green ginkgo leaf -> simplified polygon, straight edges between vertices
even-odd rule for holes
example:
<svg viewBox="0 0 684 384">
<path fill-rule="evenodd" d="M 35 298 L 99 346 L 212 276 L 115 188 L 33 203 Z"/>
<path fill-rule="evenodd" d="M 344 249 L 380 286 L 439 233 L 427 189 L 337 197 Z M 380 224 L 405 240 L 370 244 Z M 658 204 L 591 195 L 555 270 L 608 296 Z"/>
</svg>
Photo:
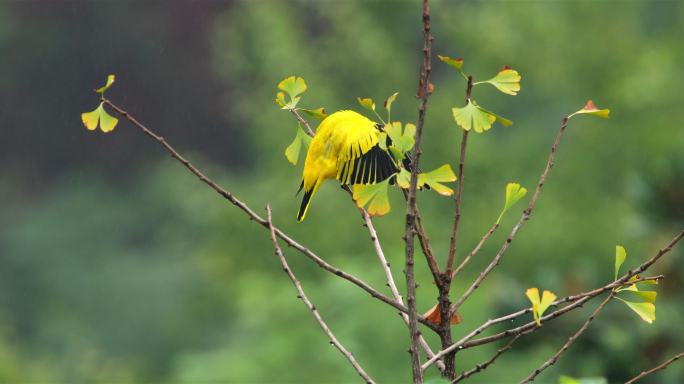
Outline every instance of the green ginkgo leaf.
<svg viewBox="0 0 684 384">
<path fill-rule="evenodd" d="M 432 171 L 424 173 L 420 173 L 418 176 L 418 186 L 420 187 L 426 184 L 432 189 L 438 193 L 445 196 L 451 196 L 454 190 L 440 183 L 447 182 L 451 182 L 456 181 L 457 177 L 449 164 L 446 164 Z"/>
<path fill-rule="evenodd" d="M 99 125 L 101 130 L 106 133 L 112 131 L 118 123 L 118 119 L 108 114 L 104 108 L 104 103 L 100 103 L 96 109 L 90 112 L 82 113 L 81 117 L 83 123 L 87 129 L 92 131 L 96 129 Z"/>
<path fill-rule="evenodd" d="M 615 264 L 614 279 L 617 279 L 617 276 L 619 272 L 619 270 L 624 262 L 627 256 L 627 255 L 626 251 L 624 247 L 620 245 L 616 245 L 615 254 Z"/>
<path fill-rule="evenodd" d="M 309 135 L 308 135 L 299 127 L 297 129 L 296 135 L 292 142 L 288 146 L 285 150 L 285 155 L 288 161 L 294 165 L 296 165 L 298 161 L 299 155 L 303 145 L 307 149 L 312 139 Z"/>
<path fill-rule="evenodd" d="M 526 195 L 527 189 L 523 187 L 518 183 L 512 183 L 507 183 L 506 187 L 505 198 L 505 204 L 496 222 L 498 224 L 506 212 Z"/>
<path fill-rule="evenodd" d="M 561 375 L 559 378 L 558 384 L 608 384 L 608 382 L 605 378 L 599 377 L 595 377 L 581 378 L 577 379 L 569 376 Z"/>
<path fill-rule="evenodd" d="M 494 122 L 498 120 L 503 126 L 510 126 L 513 122 L 495 114 L 481 107 L 474 101 L 469 100 L 465 107 L 452 109 L 454 119 L 460 127 L 468 131 L 472 129 L 479 133 L 489 130 Z"/>
<path fill-rule="evenodd" d="M 115 75 L 113 74 L 109 74 L 105 85 L 95 90 L 95 92 L 100 93 L 104 93 L 115 81 Z"/>
<path fill-rule="evenodd" d="M 506 94 L 511 95 L 517 95 L 521 88 L 520 85 L 521 76 L 517 71 L 505 65 L 500 72 L 494 77 L 490 79 L 483 81 L 474 83 L 475 85 L 480 84 L 486 83 L 490 84 L 494 86 L 500 91 Z"/>
<path fill-rule="evenodd" d="M 389 179 L 387 179 L 382 182 L 373 184 L 365 184 L 367 185 L 357 184 L 353 185 L 353 198 L 360 209 L 367 205 L 366 209 L 369 215 L 378 216 L 384 215 L 390 211 L 390 206 L 388 194 Z"/>
<path fill-rule="evenodd" d="M 410 152 L 415 143 L 414 138 L 416 130 L 416 125 L 409 123 L 405 125 L 403 131 L 401 122 L 394 122 L 387 125 L 383 128 L 392 141 L 392 147 L 399 151 L 398 158 L 403 158 L 405 153 Z"/>
<path fill-rule="evenodd" d="M 408 189 L 410 186 L 410 181 L 411 173 L 404 168 L 402 166 L 396 180 L 398 186 L 404 189 Z"/>
<path fill-rule="evenodd" d="M 634 302 L 628 301 L 618 297 L 618 299 L 625 303 L 626 305 L 641 317 L 641 319 L 650 324 L 656 319 L 655 312 L 656 308 L 654 304 L 650 302 Z"/>
<path fill-rule="evenodd" d="M 358 101 L 360 105 L 369 110 L 374 111 L 375 111 L 376 107 L 375 106 L 375 102 L 370 98 L 364 98 L 358 97 L 357 100 Z"/>
<path fill-rule="evenodd" d="M 462 67 L 464 60 L 461 58 L 452 58 L 447 56 L 437 55 L 439 59 L 440 60 L 446 64 L 460 71 Z"/>
<path fill-rule="evenodd" d="M 286 103 L 285 98 L 285 93 L 283 92 L 277 92 L 275 101 L 277 105 L 278 105 L 282 108 L 286 108 L 287 101 Z"/>
<path fill-rule="evenodd" d="M 307 86 L 303 78 L 294 76 L 290 76 L 281 81 L 277 86 L 277 88 L 287 93 L 293 101 L 297 96 L 303 93 L 307 90 Z"/>
<path fill-rule="evenodd" d="M 575 112 L 568 116 L 568 119 L 576 115 L 583 114 L 587 114 L 597 116 L 605 119 L 609 118 L 610 109 L 600 109 L 594 104 L 592 100 L 588 100 L 585 106 L 581 109 Z"/>
<path fill-rule="evenodd" d="M 319 120 L 323 120 L 324 119 L 328 116 L 325 110 L 325 108 L 321 107 L 322 108 L 314 109 L 301 109 L 301 111 L 310 116 Z"/>
<path fill-rule="evenodd" d="M 542 296 L 540 299 L 538 288 L 530 288 L 526 290 L 526 295 L 532 304 L 532 310 L 534 319 L 537 325 L 541 325 L 541 320 L 540 320 L 544 313 L 557 297 L 555 294 L 547 290 L 544 291 Z"/>
</svg>

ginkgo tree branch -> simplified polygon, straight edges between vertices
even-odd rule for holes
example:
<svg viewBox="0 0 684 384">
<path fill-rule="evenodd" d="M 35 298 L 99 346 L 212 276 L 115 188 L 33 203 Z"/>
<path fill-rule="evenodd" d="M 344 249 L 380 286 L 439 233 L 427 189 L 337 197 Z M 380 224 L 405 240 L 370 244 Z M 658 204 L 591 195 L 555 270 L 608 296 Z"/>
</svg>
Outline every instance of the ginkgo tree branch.
<svg viewBox="0 0 684 384">
<path fill-rule="evenodd" d="M 403 299 L 396 285 L 390 265 L 386 258 L 370 215 L 363 208 L 359 208 L 366 227 L 367 227 L 370 237 L 379 260 L 386 277 L 388 287 L 389 287 L 395 300 L 399 303 L 403 305 Z M 422 335 L 420 335 L 419 342 L 422 348 L 426 353 L 429 359 L 433 357 L 434 353 Z M 407 326 L 409 323 L 408 316 L 404 313 L 400 312 L 400 315 L 406 324 Z M 436 365 L 440 371 L 444 371 L 444 363 L 437 360 Z"/>
<path fill-rule="evenodd" d="M 476 279 L 460 298 L 453 304 L 450 310 L 450 314 L 455 313 L 458 309 L 479 286 L 487 276 L 499 263 L 502 257 L 521 228 L 530 217 L 537 200 L 546 180 L 548 173 L 553 166 L 556 152 L 569 121 L 569 117 L 565 116 L 561 121 L 560 127 L 553 144 L 544 169 L 539 179 L 536 189 L 529 202 L 528 206 L 523 212 L 521 217 L 515 225 L 499 251 L 490 263 L 479 275 Z"/>
<path fill-rule="evenodd" d="M 171 156 L 182 164 L 201 181 L 206 184 L 220 195 L 247 214 L 250 220 L 255 221 L 263 227 L 268 229 L 268 222 L 251 209 L 248 205 L 237 198 L 231 193 L 221 187 L 214 181 L 205 175 L 171 146 L 163 137 L 155 133 L 141 123 L 126 111 L 114 104 L 110 100 L 102 98 L 103 103 L 110 107 L 118 114 L 123 117 L 145 134 L 153 139 L 165 149 Z M 342 270 L 330 264 L 317 255 L 312 251 L 295 240 L 276 227 L 275 232 L 277 236 L 290 246 L 294 248 L 317 264 L 321 268 L 354 284 L 368 293 L 373 297 L 395 308 L 404 313 L 408 313 L 408 308 L 398 303 L 389 297 L 379 292 L 361 279 Z M 436 331 L 436 327 L 430 322 L 421 316 L 417 316 L 417 320 L 428 327 Z"/>
<path fill-rule="evenodd" d="M 410 349 L 413 384 L 422 384 L 423 378 L 418 347 L 419 343 L 419 334 L 416 320 L 418 315 L 416 311 L 416 283 L 414 273 L 414 238 L 416 230 L 416 195 L 419 164 L 422 151 L 421 147 L 422 135 L 429 96 L 429 85 L 431 69 L 431 55 L 432 41 L 430 17 L 430 11 L 428 0 L 423 0 L 423 12 L 422 16 L 424 40 L 423 51 L 423 59 L 421 67 L 419 85 L 417 95 L 421 101 L 415 135 L 414 156 L 411 169 L 407 205 L 405 238 L 406 248 L 405 270 L 407 289 L 407 298 L 410 335 Z"/>
<path fill-rule="evenodd" d="M 661 364 L 649 370 L 641 372 L 641 373 L 628 381 L 624 384 L 632 384 L 653 373 L 666 368 L 673 363 L 679 359 L 684 357 L 684 351 L 683 351 Z"/>
<path fill-rule="evenodd" d="M 477 252 L 481 249 L 484 244 L 495 231 L 499 228 L 499 223 L 495 223 L 490 228 L 480 240 L 473 250 L 469 252 L 459 265 L 454 269 L 451 275 L 452 279 L 461 271 Z"/>
<path fill-rule="evenodd" d="M 602 310 L 614 296 L 614 292 L 611 292 L 599 305 L 590 316 L 578 330 L 575 334 L 573 334 L 561 348 L 550 358 L 528 375 L 528 377 L 521 381 L 520 384 L 526 384 L 532 381 L 544 370 L 557 362 L 560 357 L 577 339 L 588 327 L 591 323 Z"/>
<path fill-rule="evenodd" d="M 321 328 L 328 337 L 331 343 L 350 363 L 356 371 L 364 380 L 368 384 L 375 384 L 375 381 L 368 375 L 355 358 L 339 341 L 329 328 L 313 303 L 309 300 L 304 291 L 300 282 L 296 277 L 288 264 L 284 253 L 278 242 L 276 235 L 275 229 L 272 222 L 272 212 L 269 204 L 267 207 L 267 222 L 275 252 L 280 261 L 284 271 L 288 276 L 297 290 L 298 296 L 312 313 L 314 317 L 319 324 Z"/>
<path fill-rule="evenodd" d="M 485 362 L 476 364 L 475 367 L 469 370 L 462 373 L 450 382 L 453 384 L 457 383 L 472 376 L 485 370 L 492 364 L 504 353 L 512 349 L 513 345 L 524 334 L 519 334 L 512 339 L 503 347 L 497 350 L 495 354 Z"/>
</svg>

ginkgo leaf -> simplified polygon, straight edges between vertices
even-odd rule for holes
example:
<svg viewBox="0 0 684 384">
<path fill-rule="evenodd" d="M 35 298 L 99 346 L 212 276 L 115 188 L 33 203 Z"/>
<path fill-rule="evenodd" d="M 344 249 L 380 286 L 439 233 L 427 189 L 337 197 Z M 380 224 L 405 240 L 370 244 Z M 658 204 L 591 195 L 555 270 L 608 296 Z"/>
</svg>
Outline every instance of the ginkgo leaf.
<svg viewBox="0 0 684 384">
<path fill-rule="evenodd" d="M 382 182 L 373 184 L 365 184 L 367 185 L 357 184 L 353 185 L 353 199 L 355 200 L 358 207 L 362 208 L 367 205 L 366 209 L 369 215 L 375 215 L 380 216 L 390 212 L 390 206 L 388 194 L 389 179 L 387 179 Z"/>
<path fill-rule="evenodd" d="M 517 95 L 521 88 L 520 85 L 521 76 L 517 71 L 505 65 L 500 72 L 494 77 L 488 80 L 483 81 L 474 83 L 474 85 L 485 83 L 490 84 L 494 86 L 500 91 L 506 94 L 511 95 Z"/>
<path fill-rule="evenodd" d="M 401 122 L 394 122 L 385 126 L 384 129 L 387 134 L 390 138 L 392 142 L 392 147 L 396 148 L 399 152 L 399 158 L 403 158 L 404 154 L 410 151 L 413 147 L 415 143 L 414 138 L 416 130 L 416 125 L 409 123 L 405 125 L 403 131 Z"/>
<path fill-rule="evenodd" d="M 277 85 L 278 89 L 279 89 L 287 93 L 293 101 L 297 96 L 303 93 L 307 90 L 307 86 L 303 78 L 294 76 L 290 76 L 283 80 Z"/>
<path fill-rule="evenodd" d="M 324 118 L 328 116 L 325 110 L 325 108 L 321 107 L 322 108 L 314 109 L 301 109 L 301 111 L 310 116 L 319 120 L 323 120 Z"/>
<path fill-rule="evenodd" d="M 104 103 L 100 103 L 96 109 L 90 112 L 82 113 L 82 121 L 88 130 L 95 130 L 99 124 L 101 130 L 106 133 L 112 131 L 118 123 L 118 119 L 108 114 L 104 108 Z"/>
<path fill-rule="evenodd" d="M 647 302 L 651 303 L 655 303 L 657 298 L 657 292 L 655 291 L 639 291 L 637 290 L 632 293 L 639 296 Z"/>
<path fill-rule="evenodd" d="M 113 74 L 109 74 L 105 85 L 95 90 L 95 92 L 100 93 L 104 93 L 115 81 L 115 75 Z"/>
<path fill-rule="evenodd" d="M 620 245 L 616 245 L 615 254 L 615 264 L 614 279 L 617 279 L 617 276 L 619 272 L 619 270 L 624 262 L 627 256 L 627 255 L 626 251 L 624 247 Z"/>
<path fill-rule="evenodd" d="M 357 99 L 360 105 L 367 109 L 372 110 L 370 111 L 375 111 L 375 102 L 370 98 L 364 98 L 358 97 Z"/>
<path fill-rule="evenodd" d="M 460 71 L 462 67 L 464 60 L 461 58 L 452 58 L 447 56 L 437 55 L 439 59 L 440 60 L 450 66 Z"/>
<path fill-rule="evenodd" d="M 493 123 L 498 120 L 503 126 L 510 126 L 513 122 L 501 117 L 482 108 L 474 101 L 469 100 L 465 107 L 452 109 L 454 119 L 460 127 L 468 131 L 474 129 L 476 133 L 481 133 L 490 129 Z"/>
<path fill-rule="evenodd" d="M 577 379 L 569 376 L 561 375 L 558 380 L 558 384 L 608 384 L 608 382 L 605 378 L 601 377 L 595 377 L 581 378 Z"/>
<path fill-rule="evenodd" d="M 286 107 L 285 94 L 284 92 L 278 92 L 276 95 L 276 97 L 275 102 L 282 108 Z"/>
<path fill-rule="evenodd" d="M 285 150 L 285 155 L 289 162 L 296 166 L 302 146 L 306 147 L 307 149 L 312 139 L 312 138 L 305 133 L 300 127 L 298 127 L 296 135 L 292 142 L 288 146 Z"/>
<path fill-rule="evenodd" d="M 544 291 L 542 296 L 540 300 L 539 292 L 538 288 L 530 288 L 526 290 L 526 295 L 532 304 L 533 316 L 535 321 L 537 325 L 541 325 L 541 320 L 540 320 L 544 313 L 557 297 L 555 294 L 547 290 Z"/>
<path fill-rule="evenodd" d="M 432 171 L 424 173 L 420 173 L 418 176 L 418 186 L 422 186 L 426 184 L 438 193 L 445 196 L 451 196 L 454 190 L 440 183 L 447 182 L 451 182 L 456 181 L 457 177 L 449 164 L 446 164 Z"/>
<path fill-rule="evenodd" d="M 496 222 L 498 224 L 507 210 L 508 210 L 526 195 L 527 189 L 523 187 L 518 183 L 507 183 L 506 187 L 505 200 L 505 204 Z"/>
<path fill-rule="evenodd" d="M 656 319 L 655 312 L 656 308 L 654 304 L 650 302 L 633 302 L 622 299 L 618 297 L 618 299 L 625 303 L 626 305 L 641 317 L 641 319 L 650 324 Z"/>
<path fill-rule="evenodd" d="M 411 173 L 404 168 L 402 167 L 397 177 L 396 181 L 398 186 L 402 188 L 407 189 L 410 187 L 410 181 Z"/>
<path fill-rule="evenodd" d="M 581 114 L 587 114 L 597 116 L 605 119 L 609 118 L 610 109 L 600 109 L 594 104 L 592 100 L 588 100 L 585 106 L 581 109 L 575 112 L 568 116 L 568 119 L 576 115 Z"/>
<path fill-rule="evenodd" d="M 399 93 L 397 92 L 396 92 L 390 96 L 386 99 L 384 103 L 384 107 L 389 111 L 391 111 L 391 107 L 393 102 L 395 101 Z"/>
</svg>

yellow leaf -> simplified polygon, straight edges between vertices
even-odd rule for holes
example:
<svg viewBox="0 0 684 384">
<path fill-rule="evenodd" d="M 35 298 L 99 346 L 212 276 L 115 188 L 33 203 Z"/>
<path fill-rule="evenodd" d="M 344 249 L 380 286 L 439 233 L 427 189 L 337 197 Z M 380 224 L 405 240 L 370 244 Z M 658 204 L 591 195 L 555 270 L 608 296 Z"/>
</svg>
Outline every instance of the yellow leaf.
<svg viewBox="0 0 684 384">
<path fill-rule="evenodd" d="M 380 216 L 390 212 L 390 205 L 388 195 L 389 178 L 382 182 L 374 184 L 369 184 L 365 185 L 357 184 L 353 185 L 353 198 L 356 202 L 358 207 L 362 208 L 367 205 L 368 205 L 366 209 L 369 215 L 375 215 Z"/>
<path fill-rule="evenodd" d="M 280 106 L 281 108 L 285 108 L 286 106 L 285 96 L 284 92 L 278 92 L 275 100 L 276 104 Z"/>
<path fill-rule="evenodd" d="M 384 103 L 384 107 L 389 111 L 387 112 L 391 111 L 391 107 L 393 103 L 396 99 L 399 93 L 397 92 L 395 92 L 395 93 L 388 97 L 388 99 L 386 99 Z"/>
<path fill-rule="evenodd" d="M 539 292 L 538 288 L 530 288 L 526 290 L 526 295 L 532 304 L 533 316 L 535 321 L 537 325 L 541 325 L 541 320 L 540 320 L 544 313 L 553 302 L 557 296 L 551 292 L 547 290 L 544 291 L 541 299 L 540 300 Z"/>
<path fill-rule="evenodd" d="M 325 110 L 325 108 L 321 107 L 322 108 L 314 109 L 301 109 L 301 111 L 314 118 L 321 120 L 326 119 L 324 118 L 328 116 Z"/>
<path fill-rule="evenodd" d="M 425 183 L 438 193 L 445 196 L 449 196 L 453 194 L 453 190 L 442 184 L 442 182 L 451 182 L 456 181 L 457 177 L 448 163 L 432 171 L 424 173 L 420 173 L 418 176 L 418 187 L 423 186 Z"/>
<path fill-rule="evenodd" d="M 98 125 L 100 116 L 100 110 L 103 108 L 101 103 L 96 109 L 90 112 L 83 113 L 81 114 L 83 124 L 85 125 L 87 129 L 92 131 L 96 129 Z"/>
<path fill-rule="evenodd" d="M 402 188 L 407 189 L 410 187 L 410 178 L 411 174 L 406 169 L 402 167 L 398 175 L 397 174 L 397 179 L 396 181 L 398 186 Z"/>
<path fill-rule="evenodd" d="M 619 270 L 624 262 L 627 256 L 627 255 L 626 251 L 624 247 L 620 245 L 616 245 L 615 256 L 615 264 L 614 279 L 616 279 L 619 272 Z"/>
<path fill-rule="evenodd" d="M 618 299 L 622 301 L 631 309 L 641 317 L 641 319 L 650 324 L 656 319 L 655 312 L 656 308 L 654 304 L 650 302 L 645 302 L 641 303 L 628 301 L 618 297 Z"/>
<path fill-rule="evenodd" d="M 498 224 L 507 210 L 508 210 L 526 195 L 527 189 L 523 187 L 518 183 L 508 183 L 506 186 L 505 201 L 505 205 L 496 222 Z"/>
<path fill-rule="evenodd" d="M 509 67 L 504 66 L 502 70 L 494 77 L 488 80 L 480 82 L 474 84 L 488 83 L 496 87 L 500 91 L 506 94 L 513 95 L 517 95 L 521 88 L 520 85 L 521 76 L 517 71 Z"/>
<path fill-rule="evenodd" d="M 357 97 L 357 99 L 360 105 L 367 109 L 374 111 L 375 111 L 375 105 L 374 101 L 370 98 L 365 98 Z"/>
<path fill-rule="evenodd" d="M 585 106 L 581 109 L 575 112 L 568 116 L 568 119 L 576 115 L 581 114 L 587 114 L 597 116 L 605 119 L 609 118 L 610 109 L 600 109 L 596 107 L 592 100 L 588 100 Z"/>
<path fill-rule="evenodd" d="M 102 108 L 100 114 L 100 129 L 105 133 L 113 131 L 118 122 L 118 119 L 110 115 Z"/>
</svg>

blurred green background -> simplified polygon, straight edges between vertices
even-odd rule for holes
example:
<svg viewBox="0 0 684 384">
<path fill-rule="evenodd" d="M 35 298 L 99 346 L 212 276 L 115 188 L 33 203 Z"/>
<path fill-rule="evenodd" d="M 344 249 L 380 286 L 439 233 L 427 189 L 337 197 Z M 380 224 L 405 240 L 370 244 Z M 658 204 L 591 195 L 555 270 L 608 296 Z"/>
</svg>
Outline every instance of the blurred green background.
<svg viewBox="0 0 684 384">
<path fill-rule="evenodd" d="M 355 97 L 364 96 L 381 100 L 398 90 L 393 116 L 407 123 L 417 118 L 416 89 L 422 42 L 419 1 L 217 1 L 213 2 L 57 1 L 0 2 L 0 361 L 0 383 L 135 382 L 326 383 L 357 382 L 356 374 L 327 341 L 279 267 L 266 232 L 200 182 L 134 128 L 123 122 L 110 134 L 86 132 L 78 115 L 95 107 L 98 97 L 91 90 L 114 72 L 118 81 L 106 95 L 166 138 L 210 175 L 258 211 L 271 202 L 276 224 L 333 263 L 384 290 L 383 276 L 359 217 L 346 195 L 332 182 L 320 189 L 304 224 L 295 223 L 300 168 L 287 163 L 282 151 L 295 134 L 296 122 L 273 103 L 277 81 L 295 73 L 309 84 L 302 106 L 359 109 Z M 684 223 L 684 75 L 684 3 L 677 1 L 433 1 L 434 53 L 465 57 L 465 70 L 481 80 L 492 76 L 505 63 L 524 75 L 519 96 L 506 96 L 487 86 L 475 88 L 477 102 L 515 121 L 511 128 L 496 126 L 485 135 L 470 135 L 460 256 L 472 247 L 497 217 L 507 180 L 534 187 L 563 114 L 579 109 L 588 98 L 612 110 L 611 119 L 578 118 L 571 123 L 535 213 L 495 272 L 462 309 L 464 323 L 454 328 L 456 338 L 488 318 L 527 306 L 524 290 L 532 285 L 566 295 L 602 285 L 613 277 L 614 244 L 623 244 L 629 252 L 627 267 L 635 266 L 669 241 Z M 657 322 L 649 326 L 618 301 L 611 305 L 556 365 L 539 376 L 539 382 L 555 383 L 559 375 L 602 376 L 618 383 L 681 350 L 684 343 L 684 250 L 681 246 L 651 270 L 668 276 L 658 288 Z M 286 250 L 292 267 L 334 332 L 379 382 L 408 382 L 407 331 L 393 310 L 348 283 L 323 272 L 298 253 Z M 450 107 L 462 105 L 465 83 L 452 69 L 435 60 L 424 144 L 423 169 L 455 162 L 461 133 L 451 119 Z M 516 382 L 551 355 L 580 325 L 597 303 L 546 325 L 542 331 L 522 339 L 490 369 L 470 380 L 477 383 Z M 425 191 L 418 197 L 434 247 L 443 261 L 448 247 L 452 200 Z M 386 252 L 401 283 L 403 217 L 400 193 L 393 191 L 393 212 L 375 221 Z M 460 295 L 499 247 L 523 208 L 516 207 L 490 242 L 455 283 L 454 296 Z M 421 312 L 432 306 L 437 295 L 424 263 L 418 263 L 418 305 Z M 496 344 L 458 354 L 458 370 L 469 368 L 494 353 Z M 684 382 L 684 364 L 678 364 L 643 382 L 660 383 Z"/>
</svg>

